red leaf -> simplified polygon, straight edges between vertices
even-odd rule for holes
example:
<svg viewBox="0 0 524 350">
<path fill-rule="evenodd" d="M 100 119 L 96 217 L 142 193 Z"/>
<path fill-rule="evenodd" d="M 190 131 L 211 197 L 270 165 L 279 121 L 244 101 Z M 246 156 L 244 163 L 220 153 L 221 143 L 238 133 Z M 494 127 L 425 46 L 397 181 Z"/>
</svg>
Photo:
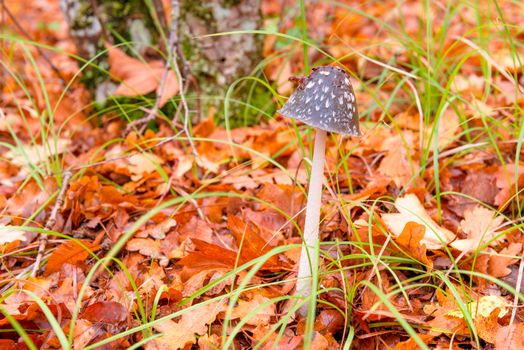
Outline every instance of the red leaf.
<svg viewBox="0 0 524 350">
<path fill-rule="evenodd" d="M 126 320 L 127 316 L 127 311 L 125 307 L 121 304 L 117 302 L 111 301 L 102 301 L 100 302 L 96 302 L 88 306 L 87 307 L 82 314 L 81 318 L 94 322 L 100 322 L 113 323 L 122 322 Z"/>
</svg>

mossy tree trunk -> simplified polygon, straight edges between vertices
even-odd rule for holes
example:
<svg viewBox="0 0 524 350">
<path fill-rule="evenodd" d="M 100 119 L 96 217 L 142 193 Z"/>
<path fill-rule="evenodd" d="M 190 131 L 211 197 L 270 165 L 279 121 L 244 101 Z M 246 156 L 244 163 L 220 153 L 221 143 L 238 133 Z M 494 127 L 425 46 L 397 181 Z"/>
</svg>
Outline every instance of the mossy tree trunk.
<svg viewBox="0 0 524 350">
<path fill-rule="evenodd" d="M 194 95 L 200 101 L 198 109 L 204 116 L 208 105 L 221 106 L 227 87 L 236 80 L 249 75 L 261 60 L 262 37 L 253 33 L 209 36 L 209 34 L 224 33 L 235 31 L 253 31 L 261 28 L 260 0 L 170 0 L 171 4 L 179 5 L 180 13 L 177 24 L 180 51 L 184 57 L 178 60 L 182 73 L 190 82 L 187 94 Z M 104 49 L 104 40 L 114 44 L 121 42 L 131 42 L 133 47 L 127 54 L 140 55 L 147 59 L 159 50 L 166 50 L 160 31 L 164 31 L 164 38 L 169 37 L 171 19 L 169 14 L 165 14 L 160 0 L 61 0 L 61 6 L 80 55 L 86 59 L 92 59 Z M 110 92 L 108 77 L 99 73 L 100 69 L 85 69 L 83 80 L 99 100 L 103 100 Z M 248 88 L 235 92 L 235 100 L 247 101 Z M 93 63 L 104 69 L 108 69 L 105 57 L 103 55 Z M 187 71 L 181 66 L 181 62 L 187 62 Z M 189 106 L 193 110 L 197 109 L 197 104 Z"/>
</svg>

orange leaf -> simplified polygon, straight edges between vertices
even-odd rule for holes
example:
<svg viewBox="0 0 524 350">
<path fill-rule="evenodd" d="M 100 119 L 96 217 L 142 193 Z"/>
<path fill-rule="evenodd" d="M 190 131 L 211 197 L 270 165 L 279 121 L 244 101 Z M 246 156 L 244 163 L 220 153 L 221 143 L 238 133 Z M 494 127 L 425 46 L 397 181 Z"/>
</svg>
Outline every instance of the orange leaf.
<svg viewBox="0 0 524 350">
<path fill-rule="evenodd" d="M 520 259 L 516 258 L 512 258 L 508 256 L 517 256 L 521 253 L 522 249 L 522 243 L 510 243 L 507 248 L 502 249 L 499 253 L 494 255 L 490 257 L 488 267 L 488 273 L 492 276 L 498 278 L 503 277 L 509 275 L 512 271 L 507 267 L 515 263 Z"/>
<path fill-rule="evenodd" d="M 243 261 L 246 262 L 255 259 L 271 250 L 273 246 L 268 244 L 260 235 L 258 228 L 250 222 L 248 223 L 244 222 L 240 217 L 232 215 L 228 215 L 228 226 L 238 245 L 239 245 L 240 255 Z M 282 268 L 282 264 L 279 260 L 277 256 L 272 256 L 263 265 L 262 269 L 280 270 Z"/>
<path fill-rule="evenodd" d="M 199 272 L 205 270 L 225 268 L 230 269 L 234 267 L 237 262 L 237 253 L 228 249 L 193 238 L 191 239 L 197 250 L 188 254 L 187 256 L 179 260 L 177 264 L 184 267 L 183 279 L 186 279 Z M 238 261 L 239 266 L 242 262 Z"/>
<path fill-rule="evenodd" d="M 425 235 L 426 227 L 417 223 L 410 221 L 405 226 L 403 230 L 400 235 L 396 239 L 397 243 L 406 248 L 410 256 L 425 264 L 430 269 L 432 268 L 432 264 L 429 260 L 426 254 L 426 245 L 421 242 Z"/>
<path fill-rule="evenodd" d="M 87 240 L 79 240 L 86 248 L 77 242 L 79 241 L 70 240 L 60 245 L 51 255 L 48 260 L 45 270 L 44 275 L 47 276 L 55 272 L 59 271 L 64 263 L 80 266 L 90 254 L 90 253 L 99 249 L 99 245 Z"/>
</svg>

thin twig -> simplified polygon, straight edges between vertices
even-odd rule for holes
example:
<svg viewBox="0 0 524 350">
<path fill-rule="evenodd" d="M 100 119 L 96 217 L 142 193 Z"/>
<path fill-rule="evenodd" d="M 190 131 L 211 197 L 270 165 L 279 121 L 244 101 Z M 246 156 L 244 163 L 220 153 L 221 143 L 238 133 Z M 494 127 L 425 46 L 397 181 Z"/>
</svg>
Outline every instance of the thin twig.
<svg viewBox="0 0 524 350">
<path fill-rule="evenodd" d="M 58 211 L 64 202 L 64 197 L 70 180 L 72 176 L 72 172 L 68 171 L 65 171 L 62 178 L 62 186 L 52 209 L 49 217 L 44 227 L 45 230 L 48 231 L 52 229 L 56 223 L 56 219 Z M 34 277 L 36 276 L 47 244 L 49 235 L 47 234 L 41 234 L 40 238 L 40 242 L 39 246 L 38 251 L 31 276 Z"/>
</svg>

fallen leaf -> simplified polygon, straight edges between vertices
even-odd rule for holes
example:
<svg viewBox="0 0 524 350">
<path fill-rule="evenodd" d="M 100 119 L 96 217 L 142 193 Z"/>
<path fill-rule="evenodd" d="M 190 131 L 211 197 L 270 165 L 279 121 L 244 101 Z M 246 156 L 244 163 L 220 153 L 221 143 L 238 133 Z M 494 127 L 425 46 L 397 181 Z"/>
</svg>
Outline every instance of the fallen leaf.
<svg viewBox="0 0 524 350">
<path fill-rule="evenodd" d="M 250 222 L 246 222 L 238 216 L 232 215 L 228 215 L 228 226 L 237 243 L 242 261 L 246 262 L 258 258 L 271 250 L 275 246 L 269 242 L 266 242 L 261 236 L 258 228 Z M 262 269 L 275 270 L 281 270 L 283 266 L 282 262 L 280 262 L 278 256 L 274 255 L 267 260 L 262 267 Z"/>
<path fill-rule="evenodd" d="M 433 221 L 420 202 L 417 196 L 413 194 L 408 194 L 403 197 L 399 197 L 395 202 L 395 206 L 399 213 L 382 214 L 381 217 L 390 231 L 396 237 L 400 236 L 403 231 L 405 226 L 410 222 L 417 223 L 425 227 L 424 237 L 420 241 L 420 243 L 426 245 L 427 249 L 436 250 L 441 248 L 443 244 L 449 243 L 455 236 L 452 232 L 440 226 Z"/>
<path fill-rule="evenodd" d="M 12 227 L 0 223 L 0 245 L 17 241 L 25 241 L 26 239 L 26 235 L 25 231 L 20 230 L 12 228 Z"/>
<path fill-rule="evenodd" d="M 187 279 L 201 271 L 213 269 L 213 270 L 220 269 L 226 269 L 228 270 L 232 268 L 238 263 L 238 266 L 244 262 L 237 260 L 237 253 L 217 245 L 208 243 L 194 238 L 191 238 L 192 241 L 196 248 L 196 251 L 191 252 L 186 256 L 177 262 L 177 265 L 180 265 L 184 267 L 183 275 L 183 279 Z"/>
<path fill-rule="evenodd" d="M 521 323 L 516 323 L 503 327 L 499 328 L 495 338 L 495 349 L 499 350 L 514 349 L 524 349 L 524 323 L 520 322 Z"/>
<path fill-rule="evenodd" d="M 456 140 L 456 136 L 460 133 L 461 130 L 459 117 L 454 111 L 453 109 L 446 109 L 443 114 L 439 121 L 438 127 L 437 142 L 437 146 L 439 150 L 443 150 L 448 147 Z M 429 140 L 433 131 L 433 126 L 425 129 L 425 140 Z"/>
<path fill-rule="evenodd" d="M 270 299 L 259 294 L 255 294 L 255 296 L 250 300 L 239 300 L 237 306 L 233 309 L 232 314 L 232 319 L 237 319 L 245 320 L 247 324 L 256 326 L 260 325 L 269 324 L 271 317 L 276 314 L 276 307 L 275 303 L 270 303 L 260 309 L 253 315 L 249 316 L 249 319 L 246 320 L 249 314 L 261 306 L 261 305 L 270 301 Z"/>
<path fill-rule="evenodd" d="M 74 332 L 74 349 L 79 350 L 85 348 L 92 340 L 96 336 L 97 330 L 90 321 L 82 319 L 77 319 L 75 323 Z"/>
<path fill-rule="evenodd" d="M 56 250 L 55 249 L 49 258 L 45 270 L 44 275 L 47 276 L 52 273 L 60 271 L 64 263 L 79 266 L 84 263 L 84 260 L 88 258 L 91 252 L 98 250 L 99 246 L 88 240 L 80 240 L 79 242 L 74 240 L 70 240 L 60 245 Z M 80 241 L 84 246 L 79 243 Z"/>
<path fill-rule="evenodd" d="M 386 152 L 386 154 L 382 160 L 378 168 L 379 173 L 392 179 L 398 187 L 402 188 L 409 182 L 414 175 L 418 173 L 419 167 L 418 162 L 411 157 L 409 157 L 408 151 L 412 148 L 409 147 L 415 143 L 415 139 L 412 132 L 407 131 L 403 133 L 403 137 L 399 136 L 392 136 L 384 140 L 381 147 L 381 150 Z"/>
<path fill-rule="evenodd" d="M 494 245 L 503 240 L 503 237 L 493 239 L 497 234 L 497 230 L 504 220 L 502 216 L 497 217 L 495 212 L 482 206 L 477 206 L 472 209 L 464 211 L 464 220 L 461 221 L 460 226 L 462 230 L 468 238 L 457 240 L 451 243 L 451 246 L 461 251 L 468 251 L 477 249 L 480 246 L 486 243 L 490 242 L 490 245 Z"/>
<path fill-rule="evenodd" d="M 426 246 L 421 242 L 425 235 L 426 227 L 417 223 L 410 221 L 405 226 L 403 230 L 400 235 L 396 238 L 396 242 L 405 248 L 410 256 L 411 256 L 427 266 L 430 270 L 432 267 L 432 262 L 428 258 L 426 252 Z"/>
<path fill-rule="evenodd" d="M 507 267 L 515 263 L 519 260 L 518 256 L 522 253 L 522 243 L 510 243 L 506 248 L 502 249 L 499 253 L 495 253 L 490 257 L 488 265 L 488 273 L 492 276 L 498 278 L 507 276 L 511 273 L 511 269 Z M 510 257 L 512 256 L 517 256 L 514 258 Z"/>
<path fill-rule="evenodd" d="M 395 345 L 395 347 L 391 350 L 416 350 L 420 349 L 420 346 L 415 342 L 414 338 L 411 337 L 407 340 L 399 343 Z M 434 338 L 434 336 L 430 334 L 418 334 L 419 338 L 426 344 L 427 344 L 431 341 L 430 340 Z"/>
<path fill-rule="evenodd" d="M 161 164 L 163 164 L 163 160 L 157 156 L 153 154 L 140 153 L 132 156 L 128 158 L 128 168 L 131 173 L 131 179 L 134 181 L 138 181 L 147 174 L 156 171 Z"/>
<path fill-rule="evenodd" d="M 132 97 L 141 96 L 157 90 L 164 74 L 164 63 L 159 61 L 154 61 L 146 63 L 134 58 L 129 57 L 121 50 L 114 47 L 109 47 L 108 60 L 110 68 L 110 73 L 113 78 L 120 80 L 120 84 L 114 93 L 117 96 L 125 96 Z M 164 82 L 163 93 L 159 101 L 159 107 L 161 107 L 171 98 L 179 92 L 179 84 L 173 71 L 169 69 L 166 78 Z"/>
<path fill-rule="evenodd" d="M 37 164 L 48 159 L 50 157 L 64 153 L 67 148 L 71 143 L 71 140 L 67 139 L 56 139 L 58 140 L 49 139 L 45 145 L 20 145 L 5 153 L 5 157 L 11 160 L 14 164 L 28 168 L 29 168 L 31 164 Z"/>
<path fill-rule="evenodd" d="M 160 323 L 154 326 L 155 330 L 165 335 L 146 344 L 145 350 L 175 350 L 183 348 L 189 344 L 195 344 L 197 340 L 196 335 L 203 335 L 207 333 L 208 329 L 207 325 L 213 323 L 218 313 L 224 311 L 226 306 L 226 301 L 221 300 L 202 306 L 197 307 L 191 311 L 183 314 L 178 322 L 168 320 Z"/>
<path fill-rule="evenodd" d="M 478 317 L 482 317 L 486 318 L 490 316 L 492 312 L 498 309 L 498 318 L 502 318 L 509 312 L 509 308 L 513 305 L 507 301 L 503 297 L 497 296 L 482 296 L 478 301 L 476 300 L 467 303 L 467 307 L 470 312 L 473 319 L 475 319 Z M 447 312 L 447 315 L 459 318 L 463 318 L 464 316 L 458 308 Z"/>
<path fill-rule="evenodd" d="M 316 330 L 322 333 L 326 333 L 325 332 L 334 334 L 343 328 L 345 321 L 344 315 L 340 311 L 333 309 L 323 309 L 319 314 L 315 322 L 315 330 Z"/>
<path fill-rule="evenodd" d="M 125 321 L 127 318 L 128 311 L 123 305 L 117 302 L 113 301 L 100 301 L 89 305 L 82 313 L 80 318 L 95 322 L 116 323 Z"/>
<path fill-rule="evenodd" d="M 140 254 L 154 258 L 161 256 L 161 244 L 160 240 L 155 240 L 148 238 L 134 238 L 127 242 L 126 246 L 126 250 L 131 251 L 138 251 Z"/>
</svg>

